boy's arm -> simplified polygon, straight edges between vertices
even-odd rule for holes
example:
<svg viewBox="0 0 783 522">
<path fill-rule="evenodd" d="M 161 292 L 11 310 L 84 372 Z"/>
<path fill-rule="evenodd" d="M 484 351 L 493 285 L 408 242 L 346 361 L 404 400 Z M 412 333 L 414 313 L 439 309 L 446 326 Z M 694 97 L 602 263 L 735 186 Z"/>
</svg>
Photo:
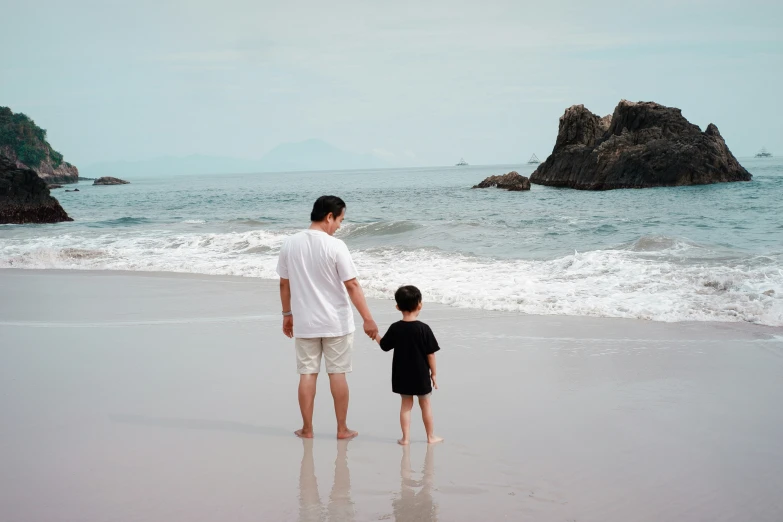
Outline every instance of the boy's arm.
<svg viewBox="0 0 783 522">
<path fill-rule="evenodd" d="M 394 337 L 394 325 L 392 325 L 387 331 L 385 335 L 381 336 L 380 334 L 376 335 L 375 339 L 378 343 L 381 349 L 385 352 L 387 352 L 393 349 L 395 344 Z"/>
<path fill-rule="evenodd" d="M 428 364 L 429 364 L 432 383 L 433 389 L 438 389 L 436 378 L 437 371 L 436 364 L 436 359 L 435 352 L 427 355 Z"/>
</svg>

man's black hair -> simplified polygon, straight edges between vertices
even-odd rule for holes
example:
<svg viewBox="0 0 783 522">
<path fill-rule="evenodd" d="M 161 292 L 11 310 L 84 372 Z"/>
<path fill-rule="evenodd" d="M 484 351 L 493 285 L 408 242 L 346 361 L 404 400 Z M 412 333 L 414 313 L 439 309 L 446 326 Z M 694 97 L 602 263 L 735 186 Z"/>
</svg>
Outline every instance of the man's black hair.
<svg viewBox="0 0 783 522">
<path fill-rule="evenodd" d="M 395 300 L 400 310 L 404 312 L 412 312 L 416 310 L 418 306 L 422 301 L 422 295 L 420 291 L 417 287 L 410 285 L 399 287 L 395 294 Z"/>
<path fill-rule="evenodd" d="M 329 213 L 332 213 L 335 218 L 339 217 L 342 213 L 346 206 L 345 202 L 337 196 L 326 195 L 318 198 L 314 204 L 311 214 L 311 222 L 320 222 L 326 219 Z"/>
</svg>

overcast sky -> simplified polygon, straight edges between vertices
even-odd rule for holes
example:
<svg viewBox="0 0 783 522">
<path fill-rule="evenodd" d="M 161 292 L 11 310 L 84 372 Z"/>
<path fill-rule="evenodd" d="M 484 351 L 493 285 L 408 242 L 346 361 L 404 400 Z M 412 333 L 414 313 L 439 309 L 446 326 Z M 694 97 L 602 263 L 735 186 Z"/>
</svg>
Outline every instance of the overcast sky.
<svg viewBox="0 0 783 522">
<path fill-rule="evenodd" d="M 166 155 L 201 154 L 257 158 L 279 143 L 318 138 L 357 153 L 372 152 L 397 164 L 428 165 L 454 164 L 461 156 L 474 165 L 525 161 L 534 152 L 543 159 L 554 145 L 559 117 L 569 105 L 581 103 L 600 115 L 610 113 L 621 98 L 653 101 L 680 107 L 686 117 L 703 128 L 714 121 L 736 156 L 752 155 L 763 145 L 783 156 L 783 1 L 535 1 L 282 1 L 45 1 L 30 2 L 3 0 L 3 29 L 0 33 L 0 104 L 27 114 L 48 131 L 51 144 L 78 166 L 106 160 L 134 160 Z"/>
</svg>

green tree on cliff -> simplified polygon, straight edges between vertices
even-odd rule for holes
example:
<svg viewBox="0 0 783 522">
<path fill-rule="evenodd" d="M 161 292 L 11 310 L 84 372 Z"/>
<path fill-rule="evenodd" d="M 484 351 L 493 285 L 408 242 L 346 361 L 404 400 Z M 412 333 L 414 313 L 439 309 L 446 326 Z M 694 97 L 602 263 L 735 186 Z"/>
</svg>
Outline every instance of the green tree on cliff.
<svg viewBox="0 0 783 522">
<path fill-rule="evenodd" d="M 16 155 L 19 161 L 32 168 L 37 168 L 48 156 L 51 160 L 53 167 L 57 168 L 63 161 L 63 155 L 52 149 L 46 140 L 46 130 L 39 127 L 29 117 L 22 113 L 13 113 L 10 108 L 0 106 L 0 148 L 10 148 Z"/>
</svg>

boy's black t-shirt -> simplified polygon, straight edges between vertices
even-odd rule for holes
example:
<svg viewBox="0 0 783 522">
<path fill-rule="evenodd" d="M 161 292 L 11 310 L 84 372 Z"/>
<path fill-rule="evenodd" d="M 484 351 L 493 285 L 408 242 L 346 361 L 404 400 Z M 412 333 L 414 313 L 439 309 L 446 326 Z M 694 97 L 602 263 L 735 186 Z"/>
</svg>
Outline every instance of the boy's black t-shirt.
<svg viewBox="0 0 783 522">
<path fill-rule="evenodd" d="M 419 321 L 398 321 L 390 326 L 388 330 L 381 340 L 380 345 L 384 351 L 394 350 L 392 366 L 392 386 L 393 392 L 405 395 L 426 395 L 432 391 L 430 376 L 430 370 L 427 355 L 437 352 L 440 348 L 432 331 L 428 325 Z"/>
</svg>

